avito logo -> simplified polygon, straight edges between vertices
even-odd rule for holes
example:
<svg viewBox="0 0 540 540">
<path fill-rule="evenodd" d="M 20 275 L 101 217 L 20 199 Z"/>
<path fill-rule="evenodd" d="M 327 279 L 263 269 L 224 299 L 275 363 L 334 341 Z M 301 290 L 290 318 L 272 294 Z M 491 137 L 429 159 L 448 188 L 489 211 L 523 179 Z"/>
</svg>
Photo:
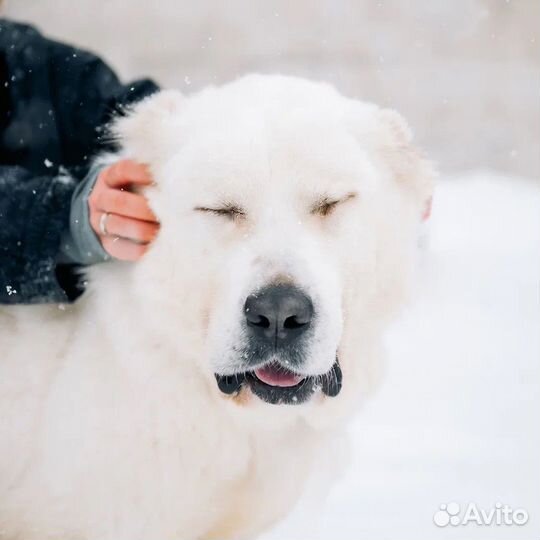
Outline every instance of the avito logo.
<svg viewBox="0 0 540 540">
<path fill-rule="evenodd" d="M 476 503 L 469 503 L 462 512 L 459 504 L 454 502 L 446 504 L 441 504 L 438 511 L 436 511 L 433 517 L 434 523 L 439 527 L 467 525 L 471 523 L 481 526 L 500 526 L 523 525 L 527 523 L 529 518 L 527 511 L 521 508 L 513 509 L 507 504 L 496 503 L 494 506 L 488 509 L 480 508 Z"/>
</svg>

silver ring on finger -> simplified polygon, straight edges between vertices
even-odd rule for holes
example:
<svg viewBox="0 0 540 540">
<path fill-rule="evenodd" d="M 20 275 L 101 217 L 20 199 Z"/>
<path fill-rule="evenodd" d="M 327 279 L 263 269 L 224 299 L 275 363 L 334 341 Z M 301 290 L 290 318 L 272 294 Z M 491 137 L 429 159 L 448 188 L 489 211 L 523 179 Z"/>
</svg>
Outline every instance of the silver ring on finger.
<svg viewBox="0 0 540 540">
<path fill-rule="evenodd" d="M 100 231 L 103 236 L 108 236 L 109 234 L 106 227 L 108 218 L 110 214 L 108 212 L 104 212 L 100 217 L 99 223 L 99 227 Z"/>
</svg>

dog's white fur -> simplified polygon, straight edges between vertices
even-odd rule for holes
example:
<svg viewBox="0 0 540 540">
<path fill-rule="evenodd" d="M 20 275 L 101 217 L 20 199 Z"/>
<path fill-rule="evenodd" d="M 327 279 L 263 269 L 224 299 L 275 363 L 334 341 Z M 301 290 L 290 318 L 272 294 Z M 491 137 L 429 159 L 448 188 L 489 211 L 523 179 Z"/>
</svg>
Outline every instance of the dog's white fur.
<svg viewBox="0 0 540 540">
<path fill-rule="evenodd" d="M 23 306 L 0 309 L 0 537 L 10 539 L 107 539 L 114 540 L 251 538 L 287 513 L 300 493 L 315 456 L 374 383 L 381 330 L 403 298 L 421 209 L 431 190 L 432 167 L 412 148 L 410 130 L 396 113 L 343 97 L 327 85 L 281 76 L 248 76 L 219 88 L 209 88 L 188 98 L 172 90 L 151 96 L 113 126 L 122 146 L 120 154 L 149 164 L 157 184 L 146 193 L 163 227 L 146 258 L 136 264 L 113 262 L 88 269 L 88 291 L 72 306 Z M 306 369 L 319 374 L 331 367 L 337 346 L 344 375 L 342 393 L 333 399 L 318 393 L 308 402 L 298 406 L 268 405 L 244 390 L 234 399 L 219 393 L 213 374 L 236 366 L 233 348 L 241 333 L 242 303 L 248 293 L 284 274 L 311 294 L 320 314 Z M 247 214 L 240 222 L 193 210 L 198 206 L 214 207 L 225 201 L 241 205 Z M 356 194 L 325 217 L 310 213 L 313 202 L 325 196 L 338 198 L 351 192 Z"/>
</svg>

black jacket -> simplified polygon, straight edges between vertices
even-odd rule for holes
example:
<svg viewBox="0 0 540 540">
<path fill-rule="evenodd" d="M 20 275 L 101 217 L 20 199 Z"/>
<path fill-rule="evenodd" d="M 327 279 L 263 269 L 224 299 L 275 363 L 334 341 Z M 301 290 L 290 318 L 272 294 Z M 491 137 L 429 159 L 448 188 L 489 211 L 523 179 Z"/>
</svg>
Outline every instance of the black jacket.
<svg viewBox="0 0 540 540">
<path fill-rule="evenodd" d="M 61 236 L 68 228 L 71 197 L 76 184 L 86 175 L 93 154 L 108 148 L 107 137 L 104 129 L 112 114 L 121 112 L 123 107 L 156 91 L 158 87 L 148 79 L 122 86 L 112 70 L 93 54 L 45 38 L 30 26 L 0 19 L 0 303 L 60 302 L 75 298 L 80 291 L 73 267 L 56 264 Z"/>
</svg>

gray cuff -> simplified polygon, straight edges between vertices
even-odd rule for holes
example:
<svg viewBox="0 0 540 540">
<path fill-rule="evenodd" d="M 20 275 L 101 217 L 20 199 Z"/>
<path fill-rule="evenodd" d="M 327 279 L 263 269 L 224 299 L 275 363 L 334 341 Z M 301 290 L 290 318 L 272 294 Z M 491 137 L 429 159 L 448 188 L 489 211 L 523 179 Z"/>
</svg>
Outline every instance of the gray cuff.
<svg viewBox="0 0 540 540">
<path fill-rule="evenodd" d="M 96 166 L 91 169 L 83 181 L 80 182 L 75 189 L 71 200 L 70 221 L 69 231 L 65 232 L 61 241 L 60 252 L 57 263 L 72 263 L 84 265 L 89 265 L 106 261 L 110 259 L 110 257 L 103 248 L 100 241 L 94 232 L 90 224 L 89 215 L 88 198 L 94 186 L 101 168 Z"/>
</svg>

